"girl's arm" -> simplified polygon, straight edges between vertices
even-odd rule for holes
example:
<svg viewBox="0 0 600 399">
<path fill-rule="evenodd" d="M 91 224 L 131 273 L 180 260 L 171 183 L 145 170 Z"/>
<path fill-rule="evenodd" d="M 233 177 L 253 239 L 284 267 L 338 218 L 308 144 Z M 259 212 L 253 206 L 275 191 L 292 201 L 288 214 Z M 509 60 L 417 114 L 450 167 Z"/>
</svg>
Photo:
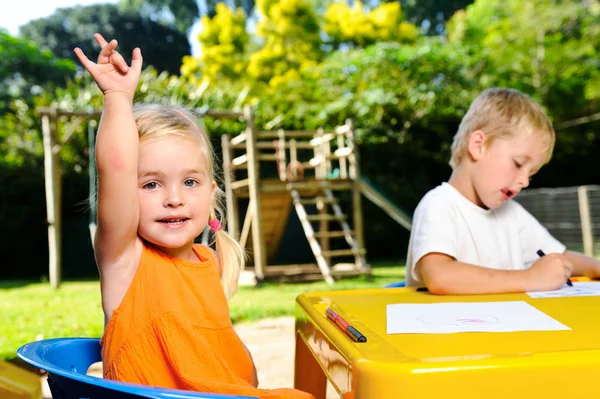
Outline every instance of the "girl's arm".
<svg viewBox="0 0 600 399">
<path fill-rule="evenodd" d="M 126 270 L 137 265 L 135 253 L 139 214 L 137 173 L 139 144 L 137 128 L 134 121 L 132 108 L 134 94 L 138 83 L 142 65 L 141 51 L 136 48 L 133 52 L 131 67 L 128 67 L 124 59 L 115 49 L 117 45 L 116 39 L 108 43 L 100 34 L 93 35 L 101 48 L 97 63 L 91 62 L 79 48 L 74 50 L 83 66 L 92 76 L 104 95 L 104 108 L 99 127 L 96 148 L 96 159 L 98 174 L 98 224 L 94 244 L 95 255 L 102 279 L 103 299 L 114 297 L 112 285 L 112 281 L 119 280 L 115 274 L 122 276 L 128 274 Z M 120 303 L 121 295 L 116 301 L 115 307 Z M 117 287 L 124 285 L 116 282 Z"/>
</svg>

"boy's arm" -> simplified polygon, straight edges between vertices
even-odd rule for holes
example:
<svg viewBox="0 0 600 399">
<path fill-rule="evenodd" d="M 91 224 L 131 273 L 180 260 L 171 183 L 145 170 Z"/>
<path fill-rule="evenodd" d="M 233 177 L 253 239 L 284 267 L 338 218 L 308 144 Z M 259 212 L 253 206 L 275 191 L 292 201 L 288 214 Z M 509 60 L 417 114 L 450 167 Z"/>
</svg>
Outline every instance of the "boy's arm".
<svg viewBox="0 0 600 399">
<path fill-rule="evenodd" d="M 460 262 L 447 255 L 439 253 L 429 253 L 421 258 L 417 263 L 426 286 L 431 293 L 442 295 L 451 295 L 488 294 L 550 290 L 558 288 L 564 283 L 570 274 L 572 267 L 565 257 L 559 254 L 551 254 L 542 258 L 527 270 L 497 270 Z"/>
<path fill-rule="evenodd" d="M 567 251 L 564 253 L 565 257 L 573 264 L 572 276 L 584 276 L 593 279 L 600 279 L 600 261 L 594 258 L 575 252 Z"/>
</svg>

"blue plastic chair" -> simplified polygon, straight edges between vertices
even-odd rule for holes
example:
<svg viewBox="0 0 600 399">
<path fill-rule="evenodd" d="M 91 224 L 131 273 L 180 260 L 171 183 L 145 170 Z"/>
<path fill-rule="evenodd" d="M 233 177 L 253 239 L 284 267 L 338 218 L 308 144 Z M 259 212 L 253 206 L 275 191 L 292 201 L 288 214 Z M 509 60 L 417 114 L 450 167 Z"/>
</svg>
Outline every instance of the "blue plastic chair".
<svg viewBox="0 0 600 399">
<path fill-rule="evenodd" d="M 38 341 L 26 344 L 18 349 L 17 354 L 21 359 L 31 365 L 48 372 L 48 381 L 53 399 L 75 399 L 84 398 L 95 399 L 100 398 L 123 399 L 151 398 L 156 399 L 258 399 L 254 397 L 204 393 L 146 386 L 113 381 L 86 375 L 88 369 L 91 364 L 101 361 L 101 349 L 99 339 L 95 338 L 59 338 Z"/>
<path fill-rule="evenodd" d="M 391 288 L 406 287 L 406 283 L 403 279 L 403 281 L 400 281 L 389 284 L 383 287 L 386 288 Z"/>
</svg>

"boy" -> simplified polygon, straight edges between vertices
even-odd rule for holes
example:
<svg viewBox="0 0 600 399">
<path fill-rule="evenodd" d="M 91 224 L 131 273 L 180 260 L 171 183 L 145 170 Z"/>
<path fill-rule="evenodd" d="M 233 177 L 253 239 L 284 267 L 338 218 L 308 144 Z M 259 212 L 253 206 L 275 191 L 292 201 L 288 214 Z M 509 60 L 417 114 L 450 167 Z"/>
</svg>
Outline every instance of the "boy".
<svg viewBox="0 0 600 399">
<path fill-rule="evenodd" d="M 450 179 L 426 194 L 415 211 L 407 258 L 407 286 L 425 285 L 433 294 L 478 294 L 552 290 L 561 287 L 571 275 L 582 275 L 592 278 L 600 278 L 600 261 L 574 252 L 565 252 L 565 246 L 552 237 L 546 229 L 518 203 L 512 200 L 520 191 L 528 186 L 531 176 L 550 160 L 555 142 L 555 134 L 551 124 L 541 107 L 530 98 L 517 90 L 492 88 L 484 91 L 475 99 L 464 117 L 454 138 L 450 164 L 453 169 Z M 538 249 L 548 255 L 541 257 L 537 256 Z"/>
</svg>

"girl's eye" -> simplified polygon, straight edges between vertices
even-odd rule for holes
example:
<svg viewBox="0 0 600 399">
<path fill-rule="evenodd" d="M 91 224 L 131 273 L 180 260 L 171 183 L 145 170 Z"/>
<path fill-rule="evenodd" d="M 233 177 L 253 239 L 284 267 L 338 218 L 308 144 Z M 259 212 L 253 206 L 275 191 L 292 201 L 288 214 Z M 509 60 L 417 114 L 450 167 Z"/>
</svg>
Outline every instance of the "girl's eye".
<svg viewBox="0 0 600 399">
<path fill-rule="evenodd" d="M 517 168 L 521 168 L 522 166 L 522 164 L 520 164 L 516 161 L 514 161 L 515 165 Z"/>
<path fill-rule="evenodd" d="M 186 181 L 185 179 L 184 185 L 188 187 L 192 187 L 196 185 L 196 181 L 192 179 L 187 179 Z"/>
<path fill-rule="evenodd" d="M 143 187 L 143 188 L 152 190 L 153 189 L 157 188 L 158 186 L 156 182 L 147 182 Z"/>
</svg>

